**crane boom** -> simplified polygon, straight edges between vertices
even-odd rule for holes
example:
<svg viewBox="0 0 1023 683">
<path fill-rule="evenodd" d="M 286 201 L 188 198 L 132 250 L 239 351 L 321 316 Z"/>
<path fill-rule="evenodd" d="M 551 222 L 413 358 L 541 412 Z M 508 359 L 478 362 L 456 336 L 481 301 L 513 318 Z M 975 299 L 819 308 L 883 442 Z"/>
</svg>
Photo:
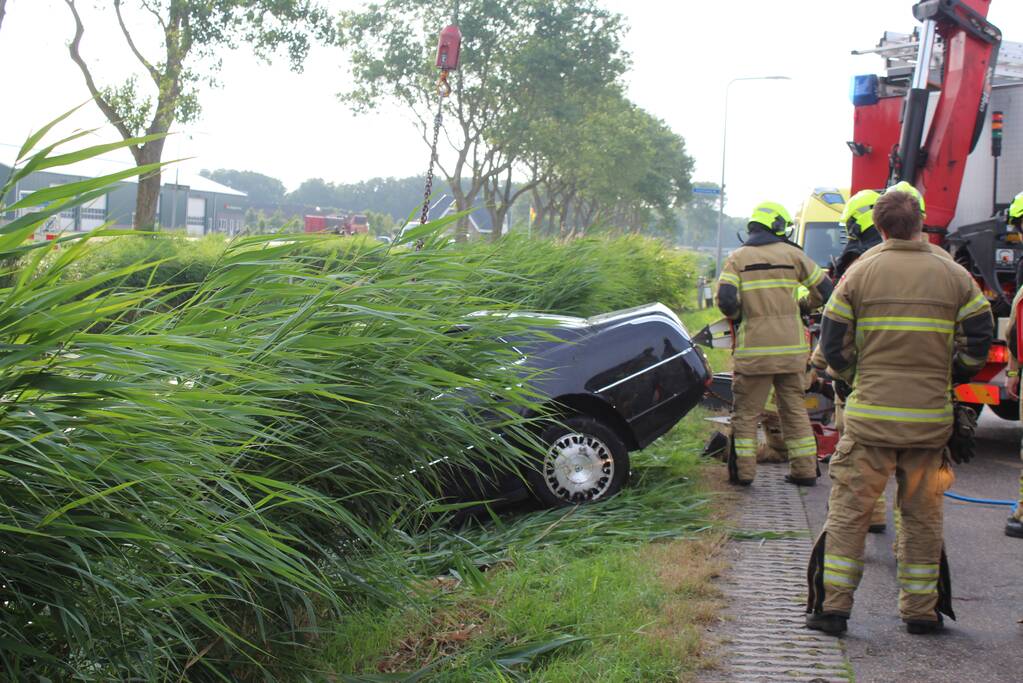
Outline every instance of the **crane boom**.
<svg viewBox="0 0 1023 683">
<path fill-rule="evenodd" d="M 929 30 L 941 38 L 945 46 L 940 94 L 923 146 L 919 141 L 927 111 L 927 86 L 930 58 L 918 61 L 912 86 L 908 94 L 899 154 L 903 161 L 896 180 L 904 179 L 916 185 L 924 195 L 927 208 L 927 226 L 932 242 L 941 243 L 956 212 L 967 157 L 974 147 L 984 125 L 1001 33 L 986 17 L 991 0 L 924 0 L 913 7 L 914 15 L 924 23 L 924 36 Z M 921 52 L 925 49 L 927 41 L 921 39 Z"/>
</svg>

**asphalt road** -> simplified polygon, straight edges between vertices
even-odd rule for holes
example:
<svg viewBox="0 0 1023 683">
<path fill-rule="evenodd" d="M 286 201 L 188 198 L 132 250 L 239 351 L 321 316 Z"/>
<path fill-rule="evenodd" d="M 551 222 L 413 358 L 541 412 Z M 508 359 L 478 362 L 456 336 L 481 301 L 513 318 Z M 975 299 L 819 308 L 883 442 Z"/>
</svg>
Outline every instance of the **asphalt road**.
<svg viewBox="0 0 1023 683">
<path fill-rule="evenodd" d="M 956 622 L 947 621 L 944 633 L 928 636 L 910 636 L 905 632 L 897 610 L 896 565 L 892 548 L 894 536 L 890 507 L 894 497 L 894 479 L 888 488 L 889 522 L 886 535 L 868 535 L 865 570 L 845 640 L 857 683 L 975 682 L 1014 683 L 1023 681 L 1023 603 L 1023 540 L 1004 536 L 1003 529 L 1009 508 L 962 503 L 945 498 L 945 540 L 950 563 Z M 1012 500 L 1018 491 L 1020 465 L 1019 446 L 1023 431 L 1018 423 L 1003 421 L 985 410 L 978 431 L 978 458 L 957 468 L 953 492 L 974 497 Z M 830 481 L 824 475 L 819 486 L 804 491 L 811 531 L 816 535 L 822 527 Z"/>
</svg>

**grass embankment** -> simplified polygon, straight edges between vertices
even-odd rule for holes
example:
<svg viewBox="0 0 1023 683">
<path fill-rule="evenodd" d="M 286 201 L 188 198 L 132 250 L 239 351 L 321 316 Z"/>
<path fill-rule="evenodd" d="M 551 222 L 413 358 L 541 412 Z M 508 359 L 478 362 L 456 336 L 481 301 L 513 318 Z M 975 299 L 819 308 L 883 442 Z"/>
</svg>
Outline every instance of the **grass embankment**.
<svg viewBox="0 0 1023 683">
<path fill-rule="evenodd" d="M 717 612 L 717 597 L 710 581 L 720 570 L 721 535 L 709 528 L 708 494 L 699 482 L 704 466 L 698 456 L 707 430 L 698 409 L 671 433 L 634 458 L 632 484 L 617 497 L 601 505 L 539 512 L 527 511 L 479 521 L 460 531 L 440 531 L 414 544 L 434 550 L 419 565 L 425 579 L 406 604 L 385 609 L 369 605 L 338 624 L 336 631 L 322 642 L 309 668 L 349 681 L 414 680 L 451 682 L 527 680 L 536 681 L 686 681 L 708 663 L 701 631 Z M 454 569 L 437 574 L 446 564 L 436 561 L 437 553 L 457 560 Z"/>
</svg>

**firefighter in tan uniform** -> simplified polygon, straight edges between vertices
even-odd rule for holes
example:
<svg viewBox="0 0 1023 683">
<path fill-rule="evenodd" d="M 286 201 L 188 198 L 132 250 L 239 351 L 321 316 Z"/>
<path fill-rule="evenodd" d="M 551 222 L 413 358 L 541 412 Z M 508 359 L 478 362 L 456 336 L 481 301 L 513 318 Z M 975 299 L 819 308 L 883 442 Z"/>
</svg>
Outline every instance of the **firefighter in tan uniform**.
<svg viewBox="0 0 1023 683">
<path fill-rule="evenodd" d="M 896 473 L 902 524 L 898 540 L 899 552 L 900 614 L 911 634 L 931 633 L 942 626 L 942 612 L 952 617 L 949 571 L 943 547 L 942 495 L 953 479 L 944 458 L 953 427 L 952 380 L 969 377 L 984 364 L 994 331 L 989 304 L 967 271 L 920 240 L 922 225 L 921 205 L 912 193 L 890 190 L 876 202 L 872 215 L 886 242 L 864 256 L 846 273 L 825 309 L 820 343 L 829 368 L 853 387 L 846 404 L 845 431 L 829 467 L 832 484 L 826 525 L 814 548 L 808 570 L 807 627 L 833 634 L 844 633 L 863 569 L 864 544 L 873 505 L 892 474 Z"/>
<path fill-rule="evenodd" d="M 1017 309 L 1023 296 L 1023 288 L 1020 281 L 1022 279 L 1017 273 L 1017 293 L 1012 303 L 1010 320 L 1006 333 L 1006 339 L 1011 353 L 1008 374 L 1007 391 L 1014 397 L 1019 398 L 1020 376 L 1020 364 L 1018 360 L 1023 349 L 1018 349 L 1017 334 Z M 1016 508 L 1006 522 L 1005 533 L 1009 537 L 1023 538 L 1023 472 L 1021 472 L 1019 487 L 1019 496 Z M 1008 218 L 1018 229 L 1022 227 L 1023 219 L 1023 192 L 1016 196 L 1009 209 Z M 1023 403 L 1021 403 L 1021 413 L 1020 418 L 1023 422 Z M 1021 445 L 1021 458 L 1023 458 L 1023 445 Z"/>
<path fill-rule="evenodd" d="M 807 486 L 815 485 L 817 476 L 816 443 L 804 402 L 804 378 L 809 350 L 796 296 L 800 284 L 814 291 L 826 302 L 833 286 L 822 270 L 795 245 L 785 239 L 792 222 L 784 206 L 766 201 L 756 207 L 748 225 L 749 236 L 744 245 L 727 258 L 718 281 L 717 304 L 723 314 L 736 322 L 733 389 L 732 439 L 728 460 L 730 482 L 748 486 L 755 478 L 758 422 L 773 386 L 789 461 L 790 474 L 785 479 L 791 483 Z"/>
<path fill-rule="evenodd" d="M 882 238 L 873 221 L 872 208 L 881 194 L 874 190 L 866 189 L 858 192 L 846 202 L 840 221 L 846 230 L 847 238 L 846 245 L 834 266 L 834 278 L 839 281 L 848 269 L 866 252 L 882 243 Z M 874 506 L 868 529 L 869 533 L 882 533 L 886 532 L 887 510 L 885 495 L 883 491 Z M 835 427 L 841 435 L 844 428 L 844 417 L 845 401 L 849 387 L 843 381 L 834 382 L 835 396 L 834 404 L 835 412 Z M 811 364 L 818 372 L 827 373 L 827 365 L 819 343 L 811 357 Z"/>
</svg>

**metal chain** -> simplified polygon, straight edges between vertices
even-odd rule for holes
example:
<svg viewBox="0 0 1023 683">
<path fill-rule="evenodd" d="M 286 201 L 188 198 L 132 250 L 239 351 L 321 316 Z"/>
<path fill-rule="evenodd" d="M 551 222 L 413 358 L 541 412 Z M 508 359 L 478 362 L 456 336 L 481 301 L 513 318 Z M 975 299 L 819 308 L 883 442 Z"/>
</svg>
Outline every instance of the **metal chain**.
<svg viewBox="0 0 1023 683">
<path fill-rule="evenodd" d="M 448 71 L 442 71 L 437 84 L 439 97 L 437 110 L 434 120 L 434 129 L 431 150 L 430 162 L 426 178 L 420 224 L 426 224 L 428 220 L 434 176 L 434 167 L 437 162 L 437 150 L 442 122 L 443 104 L 444 100 L 451 92 L 451 88 L 448 82 Z M 459 14 L 459 0 L 454 0 L 453 13 L 453 24 L 457 25 Z M 421 246 L 421 239 L 417 244 L 417 251 Z"/>
<path fill-rule="evenodd" d="M 421 224 L 426 224 L 428 220 L 430 197 L 431 199 L 434 174 L 434 168 L 437 158 L 437 149 L 439 138 L 439 134 L 442 122 L 442 109 L 444 96 L 442 92 L 439 100 L 437 112 L 434 121 L 434 130 L 431 148 L 431 153 L 430 162 L 426 178 L 426 182 L 421 217 Z"/>
</svg>

